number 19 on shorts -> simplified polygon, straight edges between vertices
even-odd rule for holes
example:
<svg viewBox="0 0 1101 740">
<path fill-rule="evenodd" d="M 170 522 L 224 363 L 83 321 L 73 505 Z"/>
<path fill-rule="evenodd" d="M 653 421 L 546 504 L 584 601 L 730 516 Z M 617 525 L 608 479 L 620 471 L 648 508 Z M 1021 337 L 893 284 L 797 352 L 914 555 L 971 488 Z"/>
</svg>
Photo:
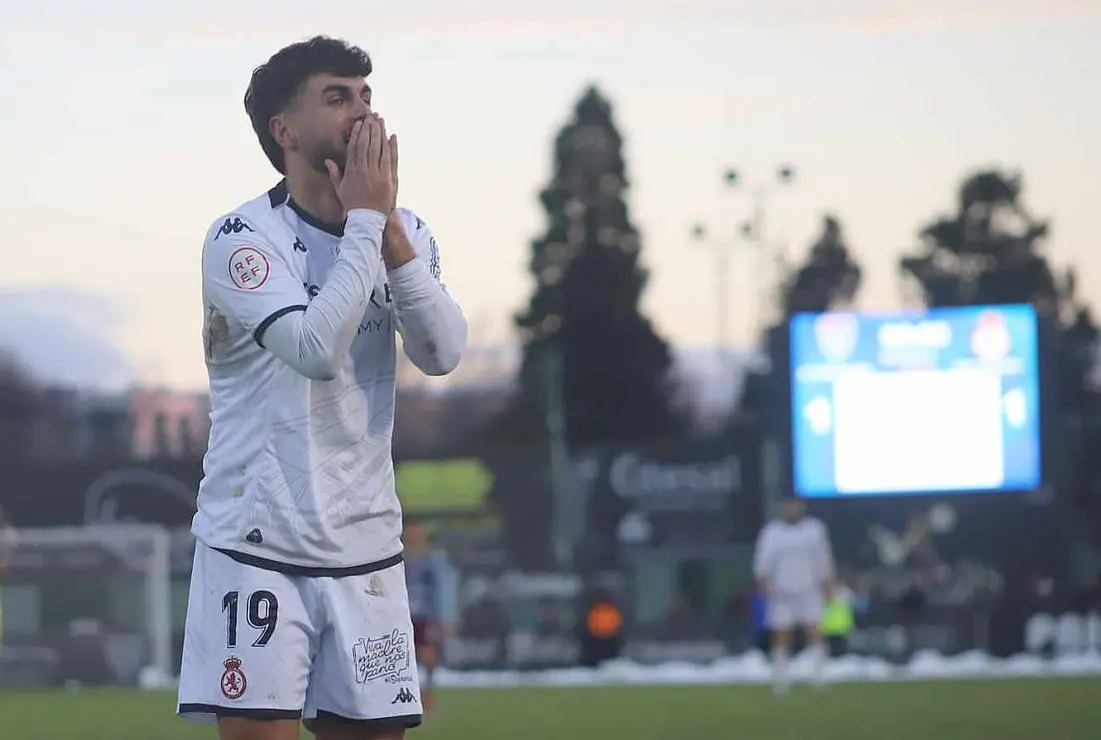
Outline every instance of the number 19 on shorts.
<svg viewBox="0 0 1101 740">
<path fill-rule="evenodd" d="M 278 620 L 278 600 L 274 593 L 266 590 L 257 590 L 248 595 L 245 601 L 245 616 L 248 626 L 257 633 L 252 643 L 252 647 L 263 647 L 267 645 L 276 631 Z M 226 593 L 222 600 L 222 612 L 226 618 L 226 646 L 231 649 L 237 647 L 239 636 L 239 612 L 242 600 L 240 591 L 234 590 Z"/>
</svg>

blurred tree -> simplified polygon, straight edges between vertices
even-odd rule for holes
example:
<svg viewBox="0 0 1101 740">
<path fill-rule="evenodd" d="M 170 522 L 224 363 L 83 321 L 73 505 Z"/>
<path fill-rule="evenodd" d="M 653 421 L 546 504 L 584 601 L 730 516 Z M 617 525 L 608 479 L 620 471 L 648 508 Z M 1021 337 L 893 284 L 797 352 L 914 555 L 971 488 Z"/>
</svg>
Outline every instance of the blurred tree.
<svg viewBox="0 0 1101 740">
<path fill-rule="evenodd" d="M 530 437 L 545 428 L 547 403 L 559 405 L 566 440 L 571 447 L 635 440 L 668 433 L 674 422 L 668 385 L 671 356 L 667 346 L 639 310 L 639 301 L 648 277 L 639 260 L 640 236 L 630 221 L 624 197 L 627 187 L 621 137 L 613 121 L 611 104 L 596 88 L 589 88 L 576 105 L 573 118 L 556 136 L 553 180 L 539 195 L 548 223 L 545 234 L 532 243 L 529 268 L 536 285 L 527 307 L 514 319 L 525 341 L 517 396 L 499 421 L 499 430 Z"/>
<path fill-rule="evenodd" d="M 792 315 L 803 312 L 820 312 L 851 306 L 861 285 L 862 268 L 849 251 L 840 222 L 835 216 L 827 214 L 823 219 L 821 233 L 812 244 L 803 263 L 785 269 L 786 276 L 780 283 L 776 301 L 782 316 L 779 326 L 783 326 Z M 779 386 L 774 379 L 770 366 L 747 372 L 733 422 L 744 423 L 763 418 L 772 410 L 782 407 L 773 396 Z M 766 335 L 771 334 L 777 327 L 766 330 Z"/>
<path fill-rule="evenodd" d="M 24 459 L 31 447 L 33 429 L 41 406 L 41 389 L 12 352 L 0 348 L 0 460 L 13 460 Z"/>
<path fill-rule="evenodd" d="M 1072 269 L 1057 277 L 1042 252 L 1042 244 L 1050 231 L 1047 221 L 1036 219 L 1029 214 L 1021 199 L 1023 184 L 1020 176 L 993 171 L 981 171 L 965 179 L 958 189 L 956 212 L 936 218 L 920 231 L 921 244 L 916 253 L 900 258 L 900 269 L 920 291 L 922 302 L 929 307 L 1029 302 L 1045 317 L 1066 318 L 1075 312 L 1075 276 Z"/>
<path fill-rule="evenodd" d="M 789 272 L 780 289 L 779 301 L 782 314 L 785 319 L 797 313 L 806 312 L 820 312 L 851 304 L 860 286 L 862 270 L 850 253 L 843 237 L 841 224 L 833 215 L 826 215 L 823 220 L 823 229 L 821 234 L 810 248 L 805 262 Z"/>
</svg>

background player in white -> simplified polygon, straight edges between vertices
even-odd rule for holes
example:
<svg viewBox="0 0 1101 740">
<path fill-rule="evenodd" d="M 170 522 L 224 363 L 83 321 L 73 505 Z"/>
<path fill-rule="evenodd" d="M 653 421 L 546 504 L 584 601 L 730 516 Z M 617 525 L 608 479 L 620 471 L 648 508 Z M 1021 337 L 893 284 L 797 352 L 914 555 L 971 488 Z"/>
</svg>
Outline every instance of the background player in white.
<svg viewBox="0 0 1101 740">
<path fill-rule="evenodd" d="M 781 518 L 767 524 L 760 534 L 756 545 L 754 571 L 759 587 L 766 597 L 766 621 L 771 634 L 774 688 L 777 693 L 786 693 L 789 687 L 788 668 L 794 627 L 801 626 L 813 660 L 814 680 L 819 686 L 822 682 L 825 653 L 819 629 L 825 601 L 835 584 L 835 567 L 827 530 L 820 520 L 806 515 L 803 501 L 793 497 L 781 503 Z"/>
<path fill-rule="evenodd" d="M 396 207 L 398 143 L 371 108 L 370 58 L 361 50 L 334 39 L 319 37 L 284 48 L 253 73 L 244 103 L 265 154 L 285 179 L 266 193 L 219 217 L 208 231 L 202 254 L 205 353 L 211 392 L 211 433 L 192 531 L 197 538 L 185 630 L 177 712 L 188 717 L 217 721 L 222 740 L 294 740 L 301 720 L 322 740 L 398 738 L 422 720 L 422 710 L 402 556 L 400 507 L 394 488 L 391 443 L 394 415 L 397 333 L 410 360 L 426 374 L 442 375 L 456 368 L 466 344 L 466 320 L 441 283 L 437 243 L 420 217 Z"/>
</svg>

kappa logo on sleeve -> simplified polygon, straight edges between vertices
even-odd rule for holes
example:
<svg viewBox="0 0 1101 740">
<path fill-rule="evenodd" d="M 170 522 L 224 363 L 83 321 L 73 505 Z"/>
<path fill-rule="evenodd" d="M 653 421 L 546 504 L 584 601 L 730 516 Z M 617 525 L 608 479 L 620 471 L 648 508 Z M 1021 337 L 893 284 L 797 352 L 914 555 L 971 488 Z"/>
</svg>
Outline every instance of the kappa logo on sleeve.
<svg viewBox="0 0 1101 740">
<path fill-rule="evenodd" d="M 228 265 L 230 279 L 236 287 L 245 290 L 255 290 L 263 286 L 269 277 L 270 269 L 270 263 L 264 254 L 256 248 L 250 247 L 241 247 L 234 251 L 230 257 Z"/>
<path fill-rule="evenodd" d="M 249 224 L 238 217 L 226 218 L 216 234 L 213 241 L 217 241 L 221 236 L 226 235 L 239 234 L 245 231 L 252 233 L 254 230 Z"/>
</svg>

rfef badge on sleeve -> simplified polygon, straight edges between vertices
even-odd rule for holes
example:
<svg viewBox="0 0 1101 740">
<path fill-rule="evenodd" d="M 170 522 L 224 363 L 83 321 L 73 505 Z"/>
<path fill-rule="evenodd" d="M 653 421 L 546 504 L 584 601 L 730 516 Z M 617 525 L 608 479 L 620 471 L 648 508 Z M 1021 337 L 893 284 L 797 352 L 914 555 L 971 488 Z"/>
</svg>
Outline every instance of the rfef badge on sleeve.
<svg viewBox="0 0 1101 740">
<path fill-rule="evenodd" d="M 233 252 L 229 260 L 229 274 L 234 286 L 244 290 L 256 290 L 265 284 L 270 272 L 270 265 L 265 255 L 257 249 L 252 247 L 241 247 Z"/>
</svg>

